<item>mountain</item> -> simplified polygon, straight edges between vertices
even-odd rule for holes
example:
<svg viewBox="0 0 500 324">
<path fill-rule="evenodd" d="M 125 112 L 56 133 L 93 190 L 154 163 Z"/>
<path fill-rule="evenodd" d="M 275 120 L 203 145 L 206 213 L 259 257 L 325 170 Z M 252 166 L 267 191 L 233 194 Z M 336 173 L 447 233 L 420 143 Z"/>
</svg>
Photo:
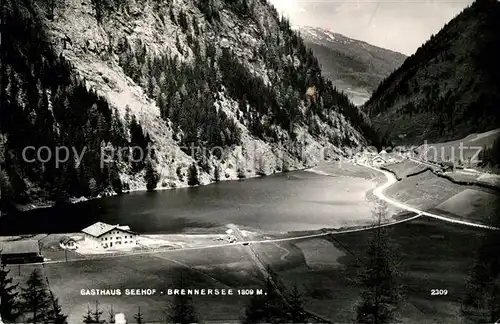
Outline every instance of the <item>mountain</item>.
<svg viewBox="0 0 500 324">
<path fill-rule="evenodd" d="M 472 133 L 480 133 L 497 128 L 500 121 L 500 36 L 500 2 L 492 0 L 479 0 L 466 8 L 434 35 L 404 62 L 402 66 L 383 81 L 363 108 L 371 117 L 375 125 L 395 143 L 445 142 L 465 137 Z"/>
<path fill-rule="evenodd" d="M 366 116 L 327 80 L 322 75 L 316 58 L 300 37 L 266 0 L 5 0 L 3 6 L 1 73 L 2 80 L 0 101 L 0 177 L 2 208 L 24 208 L 116 194 L 134 190 L 183 187 L 281 172 L 314 165 L 322 157 L 347 155 L 350 149 L 381 142 Z"/>
<path fill-rule="evenodd" d="M 352 39 L 342 35 L 325 29 L 313 27 L 296 27 L 295 29 L 299 30 L 307 47 L 312 49 L 322 68 L 323 75 L 333 81 L 334 85 L 340 90 L 344 91 L 354 103 L 359 105 L 365 103 L 381 81 L 401 66 L 407 56 L 403 54 L 371 45 L 365 42 Z"/>
</svg>

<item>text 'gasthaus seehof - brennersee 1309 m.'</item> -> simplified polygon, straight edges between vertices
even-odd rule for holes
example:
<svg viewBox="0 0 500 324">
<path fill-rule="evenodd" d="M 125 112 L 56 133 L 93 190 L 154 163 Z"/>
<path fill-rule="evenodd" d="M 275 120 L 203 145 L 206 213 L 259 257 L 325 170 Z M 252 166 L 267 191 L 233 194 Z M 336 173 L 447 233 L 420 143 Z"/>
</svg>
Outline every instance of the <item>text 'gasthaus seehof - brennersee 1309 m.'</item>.
<svg viewBox="0 0 500 324">
<path fill-rule="evenodd" d="M 172 296 L 179 295 L 202 296 L 228 296 L 237 295 L 241 296 L 264 295 L 268 294 L 263 289 L 245 288 L 234 289 L 230 288 L 199 288 L 201 289 L 193 288 L 188 289 L 168 288 L 163 289 L 151 288 L 107 288 L 103 289 L 95 288 L 82 288 L 79 293 L 83 296 L 148 296 L 159 295 Z"/>
</svg>

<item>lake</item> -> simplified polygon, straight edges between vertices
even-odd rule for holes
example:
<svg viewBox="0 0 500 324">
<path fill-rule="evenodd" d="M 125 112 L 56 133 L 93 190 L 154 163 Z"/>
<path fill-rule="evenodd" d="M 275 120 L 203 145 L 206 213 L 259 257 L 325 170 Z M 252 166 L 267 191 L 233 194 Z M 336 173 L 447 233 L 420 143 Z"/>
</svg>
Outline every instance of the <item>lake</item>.
<svg viewBox="0 0 500 324">
<path fill-rule="evenodd" d="M 39 233 L 64 233 L 77 232 L 94 222 L 101 221 L 112 224 L 128 225 L 135 231 L 148 234 L 189 232 L 202 228 L 220 227 L 229 224 L 235 224 L 245 229 L 268 233 L 310 230 L 364 224 L 371 220 L 371 204 L 366 200 L 365 193 L 374 187 L 374 183 L 367 179 L 359 178 L 321 175 L 305 171 L 297 171 L 288 173 L 237 181 L 227 181 L 205 186 L 148 192 L 135 192 L 119 196 L 93 200 L 72 205 L 34 210 L 17 214 L 11 214 L 0 218 L 0 235 L 32 234 Z"/>
</svg>

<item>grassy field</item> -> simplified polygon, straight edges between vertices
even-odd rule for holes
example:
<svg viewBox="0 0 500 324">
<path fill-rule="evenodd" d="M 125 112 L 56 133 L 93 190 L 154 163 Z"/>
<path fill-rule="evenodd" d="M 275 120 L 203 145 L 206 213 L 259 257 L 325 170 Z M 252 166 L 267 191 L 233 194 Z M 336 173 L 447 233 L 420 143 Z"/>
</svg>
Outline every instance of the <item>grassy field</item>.
<svg viewBox="0 0 500 324">
<path fill-rule="evenodd" d="M 34 268 L 40 269 L 48 279 L 51 289 L 59 298 L 65 313 L 69 315 L 69 323 L 80 323 L 89 305 L 94 305 L 97 299 L 106 315 L 112 304 L 114 311 L 125 313 L 130 319 L 140 306 L 146 320 L 156 321 L 164 319 L 164 311 L 172 297 L 158 294 L 151 296 L 81 296 L 80 289 L 99 289 L 152 288 L 158 291 L 170 288 L 179 288 L 177 283 L 181 275 L 185 288 L 227 288 L 245 288 L 262 289 L 264 285 L 261 275 L 239 245 L 225 248 L 170 252 L 142 255 L 127 256 L 97 260 L 87 260 L 49 264 L 43 266 L 21 265 L 19 276 L 18 266 L 11 266 L 12 274 L 16 282 L 24 283 Z M 239 319 L 241 310 L 248 301 L 248 296 L 193 296 L 194 301 L 202 319 L 213 320 Z"/>
<path fill-rule="evenodd" d="M 447 180 L 436 176 L 430 170 L 421 174 L 399 181 L 385 190 L 387 196 L 417 208 L 427 210 L 436 206 L 464 190 L 468 187 L 454 184 Z"/>
<path fill-rule="evenodd" d="M 351 199 L 356 191 L 364 195 L 363 199 L 373 204 L 379 200 L 373 194 L 373 189 L 387 181 L 384 174 L 375 170 L 362 166 L 346 161 L 339 161 L 337 162 L 329 162 L 313 168 L 313 171 L 332 176 L 333 177 L 339 177 L 338 183 L 345 187 L 349 194 L 347 197 L 343 195 L 342 199 Z M 354 185 L 355 183 L 359 182 L 359 179 L 364 179 L 372 181 L 372 188 L 364 191 L 356 189 Z M 392 206 L 388 206 L 390 216 L 398 214 L 403 210 L 401 210 Z M 360 225 L 360 223 L 350 222 L 345 222 L 343 226 L 347 227 Z M 343 193 L 340 189 L 335 197 Z M 348 185 L 345 181 L 349 181 Z M 328 199 L 332 200 L 332 196 Z M 354 180 L 349 180 L 350 178 Z"/>
<path fill-rule="evenodd" d="M 419 219 L 410 222 L 396 225 L 391 228 L 391 235 L 396 243 L 402 259 L 407 295 L 407 301 L 402 309 L 401 323 L 465 323 L 458 313 L 460 299 L 464 295 L 465 279 L 474 254 L 479 236 L 478 230 L 442 223 L 428 219 Z M 297 283 L 305 297 L 307 306 L 317 313 L 340 323 L 346 323 L 352 319 L 359 292 L 354 282 L 359 266 L 359 259 L 363 254 L 368 240 L 373 231 L 334 235 L 333 240 L 317 239 L 293 243 L 294 247 L 288 244 L 279 247 L 268 245 L 265 252 L 260 253 L 262 258 L 267 259 L 280 280 L 290 287 Z M 430 289 L 448 289 L 448 296 L 430 296 Z M 283 253 L 284 248 L 291 252 L 287 257 L 288 263 L 276 257 Z M 293 254 L 303 255 L 303 260 Z M 268 252 L 273 249 L 274 253 Z"/>
<path fill-rule="evenodd" d="M 486 222 L 491 210 L 492 205 L 495 199 L 499 199 L 499 195 L 492 190 L 475 186 L 468 186 L 456 184 L 444 178 L 439 177 L 429 171 L 404 179 L 394 184 L 385 190 L 386 195 L 411 206 L 439 214 L 459 219 L 477 221 L 482 223 Z"/>
<path fill-rule="evenodd" d="M 60 298 L 64 311 L 70 315 L 70 324 L 80 321 L 88 306 L 98 299 L 105 314 L 113 304 L 114 311 L 125 313 L 130 319 L 139 305 L 147 320 L 157 321 L 163 318 L 165 309 L 171 299 L 167 296 L 132 296 L 109 297 L 81 296 L 80 289 L 151 288 L 159 290 L 175 287 L 181 272 L 185 288 L 249 288 L 260 289 L 264 287 L 262 276 L 240 245 L 222 248 L 182 251 L 171 251 L 162 253 L 119 257 L 100 260 L 87 260 L 49 264 L 43 266 L 23 265 L 20 269 L 14 265 L 11 272 L 16 281 L 24 282 L 35 267 L 41 269 L 48 279 L 52 290 Z M 473 259 L 480 234 L 479 230 L 424 218 L 398 224 L 389 228 L 402 260 L 407 299 L 401 311 L 401 323 L 465 323 L 459 316 L 459 304 L 464 292 L 466 275 Z M 275 243 L 255 243 L 255 249 L 263 263 L 269 265 L 282 286 L 289 288 L 297 284 L 309 309 L 337 323 L 349 322 L 353 317 L 359 291 L 354 282 L 361 259 L 373 230 L 360 232 Z M 197 308 L 203 319 L 212 321 L 237 320 L 249 298 L 241 296 L 199 296 L 194 298 Z M 446 296 L 430 296 L 430 289 L 447 289 L 450 293 Z"/>
<path fill-rule="evenodd" d="M 20 267 L 12 267 L 12 274 L 17 282 L 24 283 L 32 270 L 37 267 L 46 275 L 52 290 L 60 299 L 65 313 L 69 314 L 69 323 L 80 323 L 88 305 L 98 299 L 105 314 L 112 307 L 117 312 L 124 312 L 130 319 L 140 306 L 146 320 L 157 321 L 162 319 L 171 297 L 158 295 L 107 297 L 81 296 L 80 289 L 153 288 L 159 291 L 169 288 L 175 288 L 181 273 L 186 288 L 264 288 L 262 274 L 240 246 L 182 251 L 172 251 L 144 255 L 122 256 L 99 260 L 93 259 L 47 264 L 43 266 L 24 265 Z M 404 277 L 408 298 L 401 311 L 401 323 L 468 323 L 459 316 L 459 304 L 464 292 L 466 275 L 471 264 L 481 230 L 441 222 L 425 218 L 421 218 L 409 222 L 390 226 L 391 236 L 398 247 L 404 269 Z M 302 293 L 308 309 L 337 323 L 350 322 L 354 316 L 354 310 L 359 297 L 359 291 L 354 282 L 367 242 L 374 231 L 364 231 L 352 233 L 275 243 L 256 243 L 254 249 L 263 263 L 270 265 L 280 284 L 290 289 L 296 283 Z M 466 187 L 457 185 L 427 172 L 398 182 L 386 190 L 386 195 L 423 209 L 431 209 L 437 206 L 447 212 L 462 217 L 472 217 L 488 198 L 483 193 L 469 192 Z M 238 319 L 249 298 L 244 296 L 199 296 L 193 298 L 203 320 L 221 321 Z M 378 182 L 386 179 L 379 172 L 351 164 L 345 164 L 343 168 L 328 166 L 324 169 L 339 177 L 345 176 L 360 177 Z M 47 237 L 42 242 L 51 259 L 62 259 L 61 251 L 49 250 L 58 240 Z M 430 289 L 447 289 L 450 293 L 446 296 L 430 296 Z M 467 208 L 459 206 L 464 200 L 468 202 Z"/>
<path fill-rule="evenodd" d="M 360 178 L 377 181 L 385 181 L 385 177 L 378 172 L 374 170 L 358 165 L 356 165 L 350 162 L 341 160 L 336 162 L 330 162 L 322 164 L 312 169 L 333 176 L 353 177 Z"/>
<path fill-rule="evenodd" d="M 492 212 L 494 204 L 500 197 L 495 194 L 483 191 L 470 189 L 466 189 L 442 203 L 435 208 L 437 212 L 441 211 L 455 216 L 462 219 L 478 221 L 483 223 L 488 221 L 488 218 Z"/>
<path fill-rule="evenodd" d="M 500 176 L 496 174 L 491 174 L 476 172 L 470 172 L 459 170 L 455 172 L 448 172 L 444 174 L 450 177 L 454 180 L 462 182 L 474 183 L 486 185 L 500 188 Z"/>
<path fill-rule="evenodd" d="M 334 246 L 328 240 L 322 239 L 309 239 L 311 240 L 306 240 L 296 243 L 296 245 L 303 253 L 306 265 L 309 269 L 318 270 L 328 268 L 335 268 L 340 265 L 339 260 L 340 257 L 345 256 L 345 252 L 338 249 Z"/>
<path fill-rule="evenodd" d="M 403 179 L 407 177 L 409 175 L 422 171 L 427 168 L 427 166 L 414 162 L 410 160 L 407 160 L 397 163 L 384 165 L 384 167 L 394 173 L 398 179 Z"/>
</svg>

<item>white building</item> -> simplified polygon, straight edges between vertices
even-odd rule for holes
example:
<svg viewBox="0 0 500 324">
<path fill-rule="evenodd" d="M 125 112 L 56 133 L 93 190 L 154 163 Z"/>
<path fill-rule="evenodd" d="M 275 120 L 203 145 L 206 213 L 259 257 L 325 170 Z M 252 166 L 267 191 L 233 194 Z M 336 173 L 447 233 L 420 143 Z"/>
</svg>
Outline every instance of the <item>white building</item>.
<svg viewBox="0 0 500 324">
<path fill-rule="evenodd" d="M 112 225 L 101 222 L 98 222 L 82 230 L 84 237 L 84 244 L 88 247 L 96 249 L 109 249 L 130 248 L 137 245 L 137 237 L 136 233 L 132 232 L 128 226 Z"/>
<path fill-rule="evenodd" d="M 64 237 L 60 242 L 60 244 L 61 248 L 66 249 L 73 250 L 77 249 L 77 240 L 71 237 Z"/>
<path fill-rule="evenodd" d="M 387 161 L 383 158 L 379 156 L 375 156 L 370 160 L 370 164 L 373 166 L 379 166 L 387 163 Z"/>
</svg>

